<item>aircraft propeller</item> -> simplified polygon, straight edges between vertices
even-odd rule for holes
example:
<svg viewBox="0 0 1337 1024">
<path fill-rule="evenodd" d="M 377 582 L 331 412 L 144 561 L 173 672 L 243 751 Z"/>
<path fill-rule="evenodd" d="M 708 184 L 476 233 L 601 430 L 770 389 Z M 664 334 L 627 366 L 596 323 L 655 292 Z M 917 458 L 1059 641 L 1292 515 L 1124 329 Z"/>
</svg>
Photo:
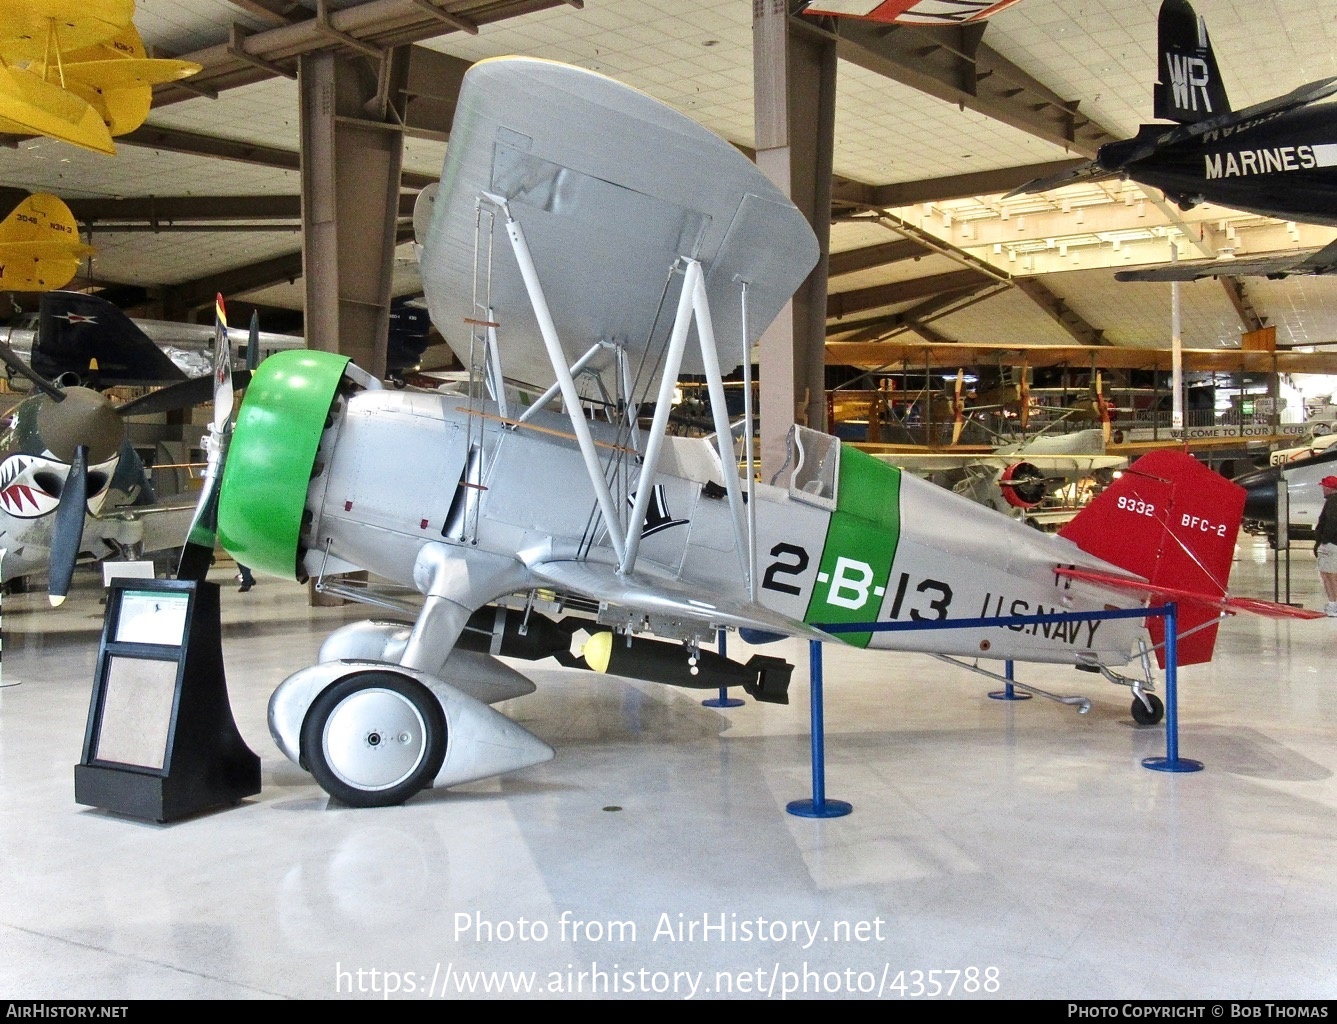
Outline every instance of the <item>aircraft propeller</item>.
<svg viewBox="0 0 1337 1024">
<path fill-rule="evenodd" d="M 956 380 L 952 407 L 954 419 L 951 444 L 955 446 L 959 441 L 965 423 L 964 406 L 962 393 L 964 378 L 964 370 L 959 368 Z"/>
<path fill-rule="evenodd" d="M 203 487 L 177 569 L 177 578 L 200 581 L 206 578 L 212 560 L 217 538 L 219 500 L 223 467 L 232 431 L 232 414 L 234 391 L 229 373 L 232 361 L 223 296 L 216 296 L 216 320 L 214 370 L 212 375 L 214 410 L 209 432 L 203 440 L 208 453 L 208 462 Z M 247 351 L 248 372 L 258 360 L 258 315 L 252 314 Z"/>
<path fill-rule="evenodd" d="M 1104 442 L 1108 444 L 1111 440 L 1112 428 L 1111 416 L 1112 412 L 1112 403 L 1105 398 L 1104 394 L 1102 374 L 1098 369 L 1095 380 L 1095 401 L 1100 417 Z"/>
</svg>

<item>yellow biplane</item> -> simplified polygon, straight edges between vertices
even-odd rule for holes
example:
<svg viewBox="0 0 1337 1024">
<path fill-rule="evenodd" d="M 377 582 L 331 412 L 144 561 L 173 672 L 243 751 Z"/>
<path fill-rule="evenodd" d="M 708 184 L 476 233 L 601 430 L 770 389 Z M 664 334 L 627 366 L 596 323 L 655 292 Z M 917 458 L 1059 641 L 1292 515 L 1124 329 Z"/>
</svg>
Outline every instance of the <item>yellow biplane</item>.
<svg viewBox="0 0 1337 1024">
<path fill-rule="evenodd" d="M 145 121 L 151 105 L 153 85 L 181 79 L 199 71 L 201 66 L 187 61 L 149 58 L 133 24 L 134 0 L 9 0 L 0 7 L 0 132 L 28 135 L 39 134 L 111 155 L 116 151 L 111 138 L 135 130 Z"/>
</svg>

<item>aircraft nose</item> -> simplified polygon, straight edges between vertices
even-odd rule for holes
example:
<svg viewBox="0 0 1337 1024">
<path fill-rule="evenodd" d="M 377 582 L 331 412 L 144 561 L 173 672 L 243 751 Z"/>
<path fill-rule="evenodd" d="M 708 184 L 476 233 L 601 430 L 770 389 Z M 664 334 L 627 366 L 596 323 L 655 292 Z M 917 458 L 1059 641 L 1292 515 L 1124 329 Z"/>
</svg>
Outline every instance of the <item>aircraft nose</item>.
<svg viewBox="0 0 1337 1024">
<path fill-rule="evenodd" d="M 1264 469 L 1251 472 L 1235 478 L 1234 482 L 1246 490 L 1244 513 L 1245 518 L 1271 523 L 1275 518 L 1277 494 L 1277 482 L 1281 472 L 1276 469 Z"/>
</svg>

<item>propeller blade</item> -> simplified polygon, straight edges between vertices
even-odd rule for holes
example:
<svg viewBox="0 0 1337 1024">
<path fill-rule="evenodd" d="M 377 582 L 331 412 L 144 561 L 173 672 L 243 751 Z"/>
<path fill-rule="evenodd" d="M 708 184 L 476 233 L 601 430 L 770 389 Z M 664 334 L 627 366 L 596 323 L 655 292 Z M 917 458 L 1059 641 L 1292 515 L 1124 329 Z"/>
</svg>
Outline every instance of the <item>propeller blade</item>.
<svg viewBox="0 0 1337 1024">
<path fill-rule="evenodd" d="M 1030 401 L 1027 363 L 1023 360 L 1018 388 L 1019 408 L 1019 421 L 1021 429 L 1024 433 L 1028 427 L 1029 417 Z"/>
<path fill-rule="evenodd" d="M 188 408 L 207 403 L 215 392 L 212 374 L 178 382 L 131 400 L 118 407 L 116 411 L 123 417 L 154 414 Z M 232 385 L 235 390 L 242 390 L 248 385 L 251 376 L 250 371 L 240 370 L 232 373 Z"/>
<path fill-rule="evenodd" d="M 202 581 L 206 578 L 212 562 L 216 542 L 218 507 L 218 477 L 212 473 L 213 458 L 211 453 L 210 463 L 212 467 L 207 471 L 199 502 L 179 561 L 176 575 L 178 579 Z"/>
<path fill-rule="evenodd" d="M 217 434 L 230 426 L 234 395 L 232 383 L 232 349 L 228 331 L 223 298 L 220 293 L 216 298 L 216 324 L 213 374 L 214 392 L 214 410 L 211 429 Z"/>
<path fill-rule="evenodd" d="M 216 319 L 214 372 L 212 378 L 214 389 L 214 416 L 205 443 L 208 453 L 208 464 L 201 494 L 177 570 L 177 579 L 205 580 L 212 560 L 217 537 L 218 510 L 222 473 L 232 429 L 233 383 L 231 347 L 227 329 L 223 298 L 221 294 L 216 297 Z"/>
<path fill-rule="evenodd" d="M 1106 444 L 1110 443 L 1112 429 L 1110 404 L 1105 398 L 1103 392 L 1103 381 L 1101 372 L 1097 370 L 1096 379 L 1096 400 L 1101 419 L 1103 439 Z"/>
<path fill-rule="evenodd" d="M 54 384 L 32 370 L 13 350 L 8 344 L 0 343 L 0 359 L 10 371 L 11 375 L 16 374 L 31 382 L 37 388 L 57 402 L 61 401 L 64 396 L 63 392 Z"/>
<path fill-rule="evenodd" d="M 88 479 L 87 469 L 88 449 L 81 445 L 76 448 L 56 511 L 50 557 L 49 582 L 49 601 L 54 608 L 60 606 L 68 594 L 81 544 L 86 512 Z"/>
<path fill-rule="evenodd" d="M 246 370 L 252 372 L 258 367 L 259 360 L 259 325 L 258 312 L 253 309 L 249 327 L 246 360 Z"/>
<path fill-rule="evenodd" d="M 964 375 L 964 370 L 959 368 L 956 380 L 953 404 L 954 419 L 951 445 L 956 445 L 959 441 L 964 425 L 964 409 L 962 399 L 962 391 Z"/>
</svg>

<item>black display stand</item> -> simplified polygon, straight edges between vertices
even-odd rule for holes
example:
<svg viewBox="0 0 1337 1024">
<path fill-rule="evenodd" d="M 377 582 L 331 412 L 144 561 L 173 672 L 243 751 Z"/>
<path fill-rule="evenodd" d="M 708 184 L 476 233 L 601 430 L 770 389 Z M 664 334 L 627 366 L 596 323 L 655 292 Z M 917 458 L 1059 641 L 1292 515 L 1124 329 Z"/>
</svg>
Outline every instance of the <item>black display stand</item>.
<svg viewBox="0 0 1337 1024">
<path fill-rule="evenodd" d="M 115 579 L 110 586 L 81 762 L 75 768 L 75 801 L 161 824 L 234 803 L 260 792 L 260 759 L 246 745 L 236 728 L 227 694 L 221 644 L 219 587 L 206 581 Z"/>
</svg>

